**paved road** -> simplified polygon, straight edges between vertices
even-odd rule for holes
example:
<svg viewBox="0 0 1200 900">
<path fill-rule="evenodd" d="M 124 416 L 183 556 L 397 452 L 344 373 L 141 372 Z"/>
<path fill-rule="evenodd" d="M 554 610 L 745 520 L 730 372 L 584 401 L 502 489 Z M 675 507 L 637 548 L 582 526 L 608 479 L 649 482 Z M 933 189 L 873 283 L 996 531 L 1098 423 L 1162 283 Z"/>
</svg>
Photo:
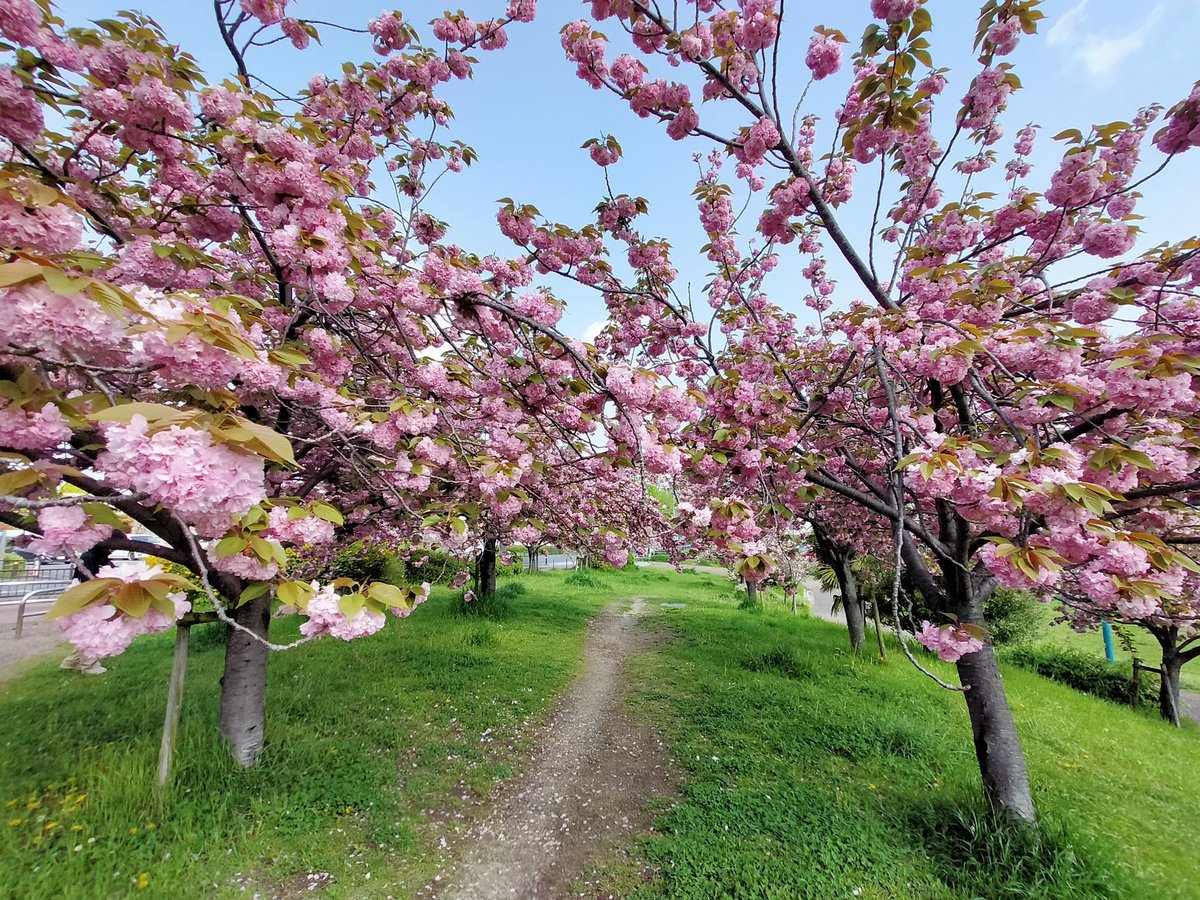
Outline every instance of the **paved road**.
<svg viewBox="0 0 1200 900">
<path fill-rule="evenodd" d="M 577 555 L 573 554 L 555 554 L 553 555 L 542 555 L 539 559 L 539 571 L 573 569 L 578 565 Z M 523 567 L 528 568 L 528 555 L 522 553 L 517 556 Z"/>
<path fill-rule="evenodd" d="M 17 641 L 14 637 L 14 627 L 10 624 L 0 625 L 0 686 L 26 668 L 26 664 L 46 656 L 55 655 L 65 657 L 71 648 L 64 641 L 60 630 L 53 624 L 40 620 L 26 621 L 22 638 Z"/>
</svg>

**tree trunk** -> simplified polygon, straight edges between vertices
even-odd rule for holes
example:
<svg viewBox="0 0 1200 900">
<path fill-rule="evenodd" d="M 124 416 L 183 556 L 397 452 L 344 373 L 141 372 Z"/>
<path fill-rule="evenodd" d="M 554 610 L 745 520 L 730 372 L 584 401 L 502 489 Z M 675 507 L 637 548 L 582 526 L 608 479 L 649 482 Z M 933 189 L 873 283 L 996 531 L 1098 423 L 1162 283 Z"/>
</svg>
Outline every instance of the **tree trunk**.
<svg viewBox="0 0 1200 900">
<path fill-rule="evenodd" d="M 1159 699 L 1160 711 L 1163 718 L 1167 720 L 1176 727 L 1180 727 L 1180 676 L 1182 666 L 1185 660 L 1177 653 L 1175 647 L 1163 646 L 1162 656 Z"/>
<path fill-rule="evenodd" d="M 220 713 L 220 729 L 230 743 L 235 761 L 246 767 L 253 766 L 262 747 L 264 738 L 266 674 L 269 651 L 265 645 L 239 629 L 231 628 L 227 641 L 224 673 L 221 682 Z M 265 594 L 233 610 L 231 615 L 234 620 L 263 638 L 267 638 L 271 599 Z"/>
<path fill-rule="evenodd" d="M 1018 821 L 1032 824 L 1036 818 L 1025 760 L 994 653 L 990 645 L 985 645 L 984 649 L 963 657 L 956 663 L 961 684 L 969 688 L 965 693 L 972 729 L 975 749 L 986 796 L 991 804 Z"/>
<path fill-rule="evenodd" d="M 962 657 L 956 664 L 960 683 L 967 688 L 964 694 L 972 730 L 974 746 L 987 802 L 1016 822 L 1034 825 L 1036 817 L 1023 751 L 992 646 L 985 643 L 983 649 Z M 927 601 L 936 601 L 940 610 L 952 612 L 960 623 L 986 627 L 982 606 L 996 584 L 988 575 L 971 571 L 965 547 L 958 560 L 948 559 L 941 563 L 943 580 L 940 586 L 926 566 L 910 536 L 905 534 L 903 548 L 905 569 Z"/>
<path fill-rule="evenodd" d="M 752 607 L 758 605 L 758 595 L 757 582 L 747 580 L 746 583 L 747 607 Z"/>
<path fill-rule="evenodd" d="M 840 556 L 834 567 L 842 597 L 842 605 L 847 625 L 852 650 L 857 651 L 865 644 L 865 619 L 863 607 L 857 589 L 857 582 L 851 569 L 849 557 Z"/>
<path fill-rule="evenodd" d="M 490 598 L 494 596 L 496 591 L 497 577 L 496 565 L 497 559 L 495 539 L 489 538 L 485 542 L 483 551 L 480 555 L 478 563 L 479 573 L 479 589 L 481 598 Z"/>
<path fill-rule="evenodd" d="M 536 545 L 532 545 L 527 548 L 528 563 L 529 561 L 528 569 L 531 574 L 535 574 L 539 572 L 540 558 L 539 549 Z"/>
</svg>

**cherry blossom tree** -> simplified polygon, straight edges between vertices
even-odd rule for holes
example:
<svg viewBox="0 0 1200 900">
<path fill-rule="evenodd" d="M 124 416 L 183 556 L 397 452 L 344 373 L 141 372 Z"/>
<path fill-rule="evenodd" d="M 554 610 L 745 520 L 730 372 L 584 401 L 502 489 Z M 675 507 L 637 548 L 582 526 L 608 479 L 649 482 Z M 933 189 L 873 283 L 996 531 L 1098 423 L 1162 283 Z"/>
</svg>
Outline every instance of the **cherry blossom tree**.
<svg viewBox="0 0 1200 900">
<path fill-rule="evenodd" d="M 458 13 L 436 19 L 428 48 L 401 13 L 386 13 L 359 30 L 379 57 L 282 91 L 255 77 L 252 67 L 258 48 L 285 40 L 302 51 L 324 26 L 286 16 L 286 0 L 216 2 L 214 26 L 230 53 L 231 78 L 212 84 L 151 19 L 129 12 L 76 29 L 29 0 L 4 0 L 0 17 L 0 139 L 0 449 L 0 520 L 38 533 L 39 547 L 79 558 L 83 582 L 63 596 L 54 612 L 88 658 L 117 654 L 138 634 L 216 616 L 232 625 L 222 682 L 221 726 L 239 763 L 252 765 L 262 746 L 267 653 L 323 636 L 350 640 L 376 632 L 389 610 L 402 619 L 429 595 L 429 585 L 310 583 L 292 576 L 286 552 L 369 538 L 417 548 L 519 523 L 537 501 L 546 509 L 568 501 L 572 472 L 601 483 L 662 457 L 654 380 L 620 392 L 621 357 L 567 338 L 556 329 L 563 304 L 532 283 L 536 273 L 526 260 L 479 257 L 442 240 L 446 227 L 426 210 L 429 184 L 471 163 L 474 153 L 459 142 L 437 140 L 451 113 L 436 88 L 473 72 L 472 51 L 501 49 L 509 22 L 532 19 L 534 3 L 512 0 L 505 17 L 477 23 Z M 189 581 L 150 565 L 83 568 L 81 555 L 145 549 L 127 534 L 135 522 L 166 542 L 156 555 L 190 570 L 215 609 L 197 616 L 181 598 Z M 279 646 L 267 635 L 272 602 L 304 613 L 300 641 Z M 595 502 L 586 536 L 615 558 L 625 534 Z"/>
<path fill-rule="evenodd" d="M 629 225 L 645 202 L 615 196 L 602 232 L 627 247 L 638 278 L 611 293 L 618 342 L 640 333 L 648 359 L 713 396 L 707 407 L 720 421 L 695 468 L 704 477 L 736 460 L 742 478 L 755 469 L 774 484 L 769 504 L 797 510 L 827 492 L 892 523 L 894 564 L 947 620 L 923 630 L 922 641 L 956 664 L 987 798 L 1018 821 L 1036 817 L 1023 755 L 986 629 L 982 605 L 996 583 L 1053 588 L 1068 571 L 1095 609 L 1136 606 L 1161 625 L 1194 622 L 1185 584 L 1197 565 L 1168 541 L 1178 523 L 1162 513 L 1196 489 L 1196 239 L 1187 237 L 1136 253 L 1140 190 L 1200 140 L 1200 96 L 1195 92 L 1166 111 L 1166 126 L 1154 131 L 1161 106 L 1132 110 L 1128 120 L 1057 135 L 1066 151 L 1047 181 L 1032 182 L 1029 157 L 1039 129 L 1021 126 L 1004 161 L 1003 111 L 1020 81 L 1006 57 L 1043 17 L 1035 0 L 986 0 L 973 46 L 977 62 L 955 91 L 930 54 L 931 10 L 919 0 L 871 0 L 874 18 L 849 62 L 842 32 L 818 27 L 800 68 L 783 44 L 783 3 L 755 0 L 726 5 L 700 0 L 676 7 L 638 0 L 594 0 L 592 17 L 624 31 L 625 51 L 609 57 L 609 37 L 583 19 L 564 27 L 562 45 L 583 80 L 622 99 L 638 117 L 659 120 L 672 138 L 710 143 L 695 194 L 713 275 L 706 294 L 723 343 L 708 340 L 670 287 L 675 275 L 664 243 L 636 236 Z M 770 298 L 769 275 L 785 252 L 801 255 L 804 301 L 820 324 L 803 327 Z M 825 122 L 806 111 L 801 88 L 845 71 L 846 100 Z M 598 165 L 615 164 L 620 144 L 608 138 L 592 147 Z M 845 224 L 857 198 L 871 225 L 856 238 Z M 853 287 L 838 285 L 830 274 L 830 254 L 853 277 Z M 745 193 L 748 214 L 736 215 L 735 190 Z M 717 521 L 739 531 L 748 514 Z M 733 185 L 720 174 L 730 158 Z M 595 265 L 570 274 L 597 277 Z M 871 179 L 859 198 L 855 181 Z"/>
</svg>

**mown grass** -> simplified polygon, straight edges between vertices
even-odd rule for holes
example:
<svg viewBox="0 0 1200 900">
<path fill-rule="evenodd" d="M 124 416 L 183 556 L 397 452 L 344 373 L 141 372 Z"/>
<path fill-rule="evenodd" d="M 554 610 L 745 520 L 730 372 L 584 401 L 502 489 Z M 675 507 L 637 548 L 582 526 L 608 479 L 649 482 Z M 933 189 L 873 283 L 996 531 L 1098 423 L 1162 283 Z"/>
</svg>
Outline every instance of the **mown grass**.
<svg viewBox="0 0 1200 900">
<path fill-rule="evenodd" d="M 376 636 L 348 644 L 328 639 L 271 657 L 266 748 L 252 771 L 232 766 L 216 732 L 217 693 L 224 648 L 199 634 L 189 664 L 177 769 L 171 787 L 161 796 L 152 788 L 171 651 L 169 635 L 141 639 L 96 679 L 61 671 L 52 660 L 38 665 L 0 690 L 0 879 L 0 895 L 24 898 L 187 897 L 298 894 L 312 881 L 328 883 L 321 895 L 335 898 L 406 897 L 433 875 L 437 825 L 508 775 L 526 747 L 527 728 L 575 673 L 587 621 L 620 590 L 602 578 L 595 588 L 565 587 L 562 574 L 506 579 L 503 618 L 463 616 L 444 589 L 408 621 L 393 621 Z M 279 639 L 295 636 L 295 621 L 274 623 Z"/>
<path fill-rule="evenodd" d="M 1106 658 L 1101 631 L 1078 632 L 1063 624 L 1052 624 L 1057 614 L 1053 606 L 1047 604 L 1042 607 L 1044 622 L 1042 636 L 1034 643 L 1058 646 L 1081 651 L 1100 659 Z M 1153 636 L 1145 629 L 1128 626 L 1120 626 L 1121 630 L 1132 638 L 1134 650 L 1144 665 L 1158 667 L 1161 662 L 1161 648 Z M 1187 690 L 1200 691 L 1200 663 L 1193 662 L 1183 667 L 1181 674 L 1181 687 Z M 1128 666 L 1131 662 L 1131 655 L 1124 650 L 1120 641 L 1114 638 L 1114 647 L 1117 660 Z"/>
<path fill-rule="evenodd" d="M 885 662 L 848 653 L 844 628 L 778 611 L 743 611 L 722 591 L 689 590 L 680 576 L 680 596 L 689 606 L 660 612 L 678 638 L 638 661 L 639 705 L 662 724 L 685 776 L 682 803 L 656 823 L 665 833 L 642 848 L 658 877 L 635 896 L 691 898 L 898 897 L 1197 897 L 1200 859 L 1173 836 L 1192 835 L 1200 825 L 1194 802 L 1200 779 L 1193 762 L 1200 751 L 1200 728 L 1173 730 L 1152 715 L 1090 698 L 1020 670 L 1006 671 L 1006 682 L 1029 760 L 1043 827 L 1031 834 L 991 822 L 983 808 L 965 708 L 960 697 L 937 688 L 895 653 Z M 952 666 L 926 661 L 951 681 Z"/>
</svg>

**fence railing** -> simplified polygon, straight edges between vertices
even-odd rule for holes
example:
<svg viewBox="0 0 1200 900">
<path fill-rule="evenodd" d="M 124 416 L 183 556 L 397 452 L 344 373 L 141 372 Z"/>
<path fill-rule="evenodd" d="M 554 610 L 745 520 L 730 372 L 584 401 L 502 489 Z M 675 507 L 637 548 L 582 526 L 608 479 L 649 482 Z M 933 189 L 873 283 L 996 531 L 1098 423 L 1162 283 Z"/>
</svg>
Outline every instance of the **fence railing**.
<svg viewBox="0 0 1200 900">
<path fill-rule="evenodd" d="M 16 608 L 15 638 L 19 639 L 22 635 L 25 619 L 41 617 L 48 611 L 50 603 L 57 599 L 76 577 L 74 566 L 69 563 L 45 563 L 34 561 L 17 563 L 10 561 L 0 568 L 0 607 Z"/>
<path fill-rule="evenodd" d="M 559 554 L 539 555 L 537 567 L 538 571 L 571 569 L 575 569 L 578 564 L 578 555 L 573 554 Z M 526 570 L 530 570 L 530 562 L 527 554 L 523 554 L 518 557 L 522 565 Z"/>
<path fill-rule="evenodd" d="M 21 564 L 9 564 L 0 569 L 0 599 L 8 599 L 21 596 L 31 589 L 45 589 L 60 585 L 65 587 L 78 576 L 72 563 L 63 562 L 41 563 L 32 561 Z"/>
</svg>

